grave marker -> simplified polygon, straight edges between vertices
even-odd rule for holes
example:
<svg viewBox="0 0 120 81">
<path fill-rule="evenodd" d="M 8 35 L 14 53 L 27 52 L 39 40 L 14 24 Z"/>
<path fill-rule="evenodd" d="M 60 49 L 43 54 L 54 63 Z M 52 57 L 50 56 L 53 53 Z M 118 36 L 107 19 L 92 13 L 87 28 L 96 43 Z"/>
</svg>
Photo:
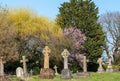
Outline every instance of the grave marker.
<svg viewBox="0 0 120 81">
<path fill-rule="evenodd" d="M 54 68 L 55 70 L 55 75 L 58 75 L 57 67 L 58 68 L 55 64 Z"/>
<path fill-rule="evenodd" d="M 104 70 L 102 66 L 102 59 L 100 58 L 99 57 L 97 61 L 99 64 L 98 71 L 96 72 L 101 73 L 105 72 L 104 71 Z"/>
<path fill-rule="evenodd" d="M 64 49 L 64 50 L 61 54 L 64 59 L 64 68 L 61 73 L 61 78 L 66 79 L 68 79 L 72 78 L 72 73 L 68 68 L 68 57 L 70 54 L 68 50 L 66 49 Z"/>
<path fill-rule="evenodd" d="M 86 59 L 86 56 L 83 56 L 83 60 L 81 60 L 83 63 L 83 72 L 87 72 L 87 62 L 90 61 Z"/>
<path fill-rule="evenodd" d="M 40 74 L 40 78 L 45 79 L 50 79 L 54 78 L 55 75 L 53 70 L 49 68 L 49 58 L 51 51 L 51 49 L 47 46 L 46 45 L 42 52 L 44 56 L 44 68 L 41 68 Z"/>
</svg>

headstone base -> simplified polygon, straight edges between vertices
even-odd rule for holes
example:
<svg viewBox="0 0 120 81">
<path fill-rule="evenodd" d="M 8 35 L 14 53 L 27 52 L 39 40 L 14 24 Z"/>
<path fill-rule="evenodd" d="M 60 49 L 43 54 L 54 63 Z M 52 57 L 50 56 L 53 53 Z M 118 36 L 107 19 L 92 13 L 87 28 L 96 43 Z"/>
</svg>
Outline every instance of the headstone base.
<svg viewBox="0 0 120 81">
<path fill-rule="evenodd" d="M 103 73 L 104 71 L 104 69 L 99 67 L 97 72 L 99 73 Z"/>
<path fill-rule="evenodd" d="M 90 75 L 90 73 L 86 72 L 77 72 L 76 74 L 76 78 L 79 79 L 81 77 L 89 77 Z"/>
<path fill-rule="evenodd" d="M 106 72 L 113 72 L 113 69 L 112 68 L 108 68 L 107 67 Z"/>
<path fill-rule="evenodd" d="M 61 73 L 61 78 L 64 79 L 71 79 L 72 77 L 72 72 L 68 69 L 63 69 Z"/>
<path fill-rule="evenodd" d="M 52 69 L 48 68 L 44 68 L 42 69 L 41 69 L 39 77 L 42 79 L 53 79 L 55 75 L 54 71 Z"/>
<path fill-rule="evenodd" d="M 106 72 L 113 72 L 113 70 L 112 65 L 108 65 L 107 70 L 106 68 Z"/>
</svg>

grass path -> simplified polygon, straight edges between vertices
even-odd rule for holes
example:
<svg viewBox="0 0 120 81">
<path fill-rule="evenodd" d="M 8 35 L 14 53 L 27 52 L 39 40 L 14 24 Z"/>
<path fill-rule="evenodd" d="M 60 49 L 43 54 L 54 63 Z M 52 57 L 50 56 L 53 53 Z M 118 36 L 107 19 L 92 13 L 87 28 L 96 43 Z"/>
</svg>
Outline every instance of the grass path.
<svg viewBox="0 0 120 81">
<path fill-rule="evenodd" d="M 74 78 L 77 76 L 75 74 L 72 79 L 66 80 L 60 78 L 60 76 L 57 76 L 53 79 L 41 79 L 37 76 L 34 76 L 30 79 L 27 81 L 120 81 L 120 72 L 116 72 L 118 73 L 91 73 L 90 77 L 88 78 L 83 77 L 79 79 Z"/>
</svg>

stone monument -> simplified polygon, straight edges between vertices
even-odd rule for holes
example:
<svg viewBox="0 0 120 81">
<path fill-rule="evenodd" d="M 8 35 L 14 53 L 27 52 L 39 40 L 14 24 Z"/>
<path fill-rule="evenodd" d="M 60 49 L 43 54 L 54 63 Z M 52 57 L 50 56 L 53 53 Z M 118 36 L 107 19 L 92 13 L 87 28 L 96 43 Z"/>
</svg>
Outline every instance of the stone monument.
<svg viewBox="0 0 120 81">
<path fill-rule="evenodd" d="M 55 74 L 53 70 L 49 68 L 49 58 L 51 51 L 51 49 L 47 46 L 46 45 L 42 52 L 44 56 L 44 68 L 41 69 L 40 74 L 40 78 L 45 79 L 50 79 L 54 78 Z"/>
<path fill-rule="evenodd" d="M 29 60 L 25 58 L 27 57 L 23 56 L 22 57 L 23 60 L 20 60 L 21 63 L 23 63 L 23 72 L 24 78 L 23 79 L 27 80 L 27 79 L 29 76 L 28 75 L 26 62 Z"/>
<path fill-rule="evenodd" d="M 104 71 L 103 67 L 102 66 L 102 59 L 100 57 L 97 61 L 99 64 L 98 71 L 96 72 L 101 73 L 105 72 Z"/>
<path fill-rule="evenodd" d="M 72 73 L 68 68 L 68 57 L 70 54 L 68 50 L 66 49 L 64 49 L 64 50 L 61 54 L 64 59 L 64 68 L 61 73 L 61 78 L 66 79 L 68 79 L 72 78 Z"/>
<path fill-rule="evenodd" d="M 20 67 L 19 66 L 16 70 L 16 76 L 20 78 L 22 78 L 24 73 L 23 74 L 23 69 Z"/>
<path fill-rule="evenodd" d="M 57 67 L 58 68 L 55 64 L 54 68 L 55 70 L 55 75 L 58 75 Z"/>
<path fill-rule="evenodd" d="M 0 57 L 0 81 L 11 81 L 5 76 L 4 69 L 4 63 L 5 63 L 7 62 L 3 61 L 3 57 Z"/>
<path fill-rule="evenodd" d="M 109 63 L 107 67 L 106 72 L 113 72 L 112 64 L 110 63 L 112 63 L 112 59 L 110 57 L 109 59 Z"/>
<path fill-rule="evenodd" d="M 89 77 L 90 75 L 91 74 L 87 72 L 87 62 L 90 61 L 86 59 L 86 56 L 83 56 L 83 60 L 80 61 L 83 62 L 83 72 L 77 72 L 76 74 L 78 79 L 79 78 L 82 76 L 85 77 Z"/>
</svg>

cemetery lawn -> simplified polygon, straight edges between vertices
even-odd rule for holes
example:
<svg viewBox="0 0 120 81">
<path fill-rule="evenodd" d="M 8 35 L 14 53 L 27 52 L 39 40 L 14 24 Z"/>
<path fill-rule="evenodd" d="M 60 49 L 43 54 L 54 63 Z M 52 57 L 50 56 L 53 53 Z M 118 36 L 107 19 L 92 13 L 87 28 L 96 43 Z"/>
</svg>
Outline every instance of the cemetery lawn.
<svg viewBox="0 0 120 81">
<path fill-rule="evenodd" d="M 65 80 L 60 78 L 60 76 L 57 76 L 53 79 L 41 79 L 37 76 L 34 76 L 30 79 L 27 81 L 120 81 L 120 72 L 115 72 L 117 73 L 91 73 L 90 77 L 87 78 L 83 77 L 79 78 L 81 79 L 76 79 L 76 75 L 74 74 L 72 79 Z"/>
</svg>

